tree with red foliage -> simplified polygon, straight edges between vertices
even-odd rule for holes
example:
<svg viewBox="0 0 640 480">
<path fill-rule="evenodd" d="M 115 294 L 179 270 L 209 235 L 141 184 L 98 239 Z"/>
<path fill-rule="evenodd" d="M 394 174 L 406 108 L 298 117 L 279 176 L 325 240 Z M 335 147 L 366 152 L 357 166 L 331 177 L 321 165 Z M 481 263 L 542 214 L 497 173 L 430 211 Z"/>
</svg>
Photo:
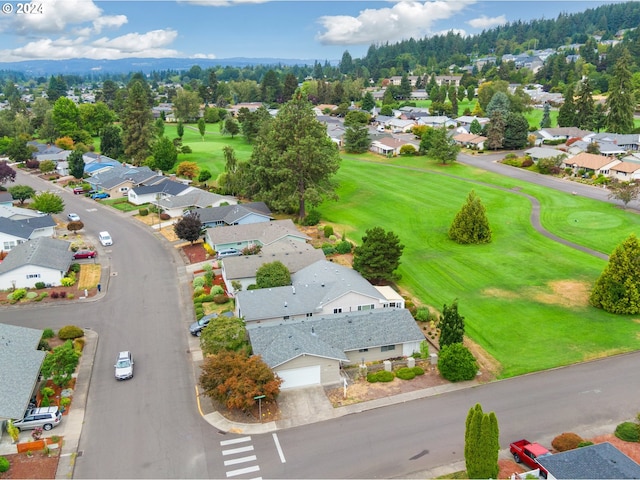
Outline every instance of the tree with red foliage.
<svg viewBox="0 0 640 480">
<path fill-rule="evenodd" d="M 2 161 L 0 164 L 0 185 L 4 184 L 8 182 L 14 182 L 16 177 L 16 171 L 10 167 L 7 161 Z"/>
</svg>

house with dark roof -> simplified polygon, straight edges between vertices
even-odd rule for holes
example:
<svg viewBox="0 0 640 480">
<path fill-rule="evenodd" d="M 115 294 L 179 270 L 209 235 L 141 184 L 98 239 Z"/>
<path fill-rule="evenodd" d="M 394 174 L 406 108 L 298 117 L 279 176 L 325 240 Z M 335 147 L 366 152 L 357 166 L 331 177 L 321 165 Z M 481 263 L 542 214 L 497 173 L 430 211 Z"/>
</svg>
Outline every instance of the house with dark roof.
<svg viewBox="0 0 640 480">
<path fill-rule="evenodd" d="M 70 242 L 45 237 L 41 237 L 20 244 L 14 247 L 0 264 L 0 289 L 4 290 L 18 288 L 34 288 L 36 283 L 40 282 L 54 286 L 61 286 L 61 281 L 68 271 L 73 260 L 73 253 L 69 250 Z"/>
<path fill-rule="evenodd" d="M 171 180 L 163 176 L 160 181 L 147 185 L 142 185 L 129 189 L 127 193 L 129 202 L 135 205 L 140 205 L 147 204 L 162 198 L 179 195 L 194 190 L 194 188 L 184 183 Z"/>
<path fill-rule="evenodd" d="M 198 215 L 203 226 L 207 228 L 211 228 L 234 225 L 241 225 L 255 223 L 267 222 L 272 220 L 271 212 L 267 205 L 263 202 L 253 202 L 244 204 L 224 205 L 216 207 L 198 208 L 191 210 Z"/>
<path fill-rule="evenodd" d="M 154 199 L 150 203 L 155 205 L 162 211 L 168 214 L 172 217 L 180 217 L 187 211 L 198 208 L 217 207 L 228 204 L 237 204 L 237 198 L 209 192 L 198 188 L 192 188 L 177 195 L 162 195 L 158 200 Z"/>
<path fill-rule="evenodd" d="M 252 326 L 267 323 L 275 324 L 301 321 L 318 315 L 323 316 L 338 313 L 375 310 L 390 307 L 390 301 L 383 292 L 372 285 L 355 270 L 326 260 L 320 260 L 291 275 L 292 285 L 288 286 L 241 291 L 236 294 L 236 315 L 244 319 L 248 328 Z M 394 299 L 395 307 L 404 308 L 404 302 Z"/>
<path fill-rule="evenodd" d="M 23 418 L 33 394 L 38 380 L 42 363 L 46 355 L 46 350 L 37 350 L 43 331 L 36 329 L 28 328 L 0 323 L 0 377 L 2 381 L 0 385 L 0 423 L 4 420 Z"/>
<path fill-rule="evenodd" d="M 342 382 L 340 371 L 341 365 L 384 360 L 401 356 L 406 357 L 420 351 L 420 344 L 425 338 L 409 311 L 405 309 L 388 308 L 365 311 L 358 311 L 308 318 L 299 322 L 256 326 L 247 329 L 254 354 L 260 355 L 267 365 L 285 381 L 280 388 L 284 389 L 314 385 L 328 385 Z"/>
<path fill-rule="evenodd" d="M 87 179 L 92 189 L 106 192 L 113 198 L 117 198 L 126 197 L 130 189 L 138 186 L 157 182 L 163 178 L 148 167 L 136 167 L 119 164 L 109 169 L 100 171 Z"/>
<path fill-rule="evenodd" d="M 6 191 L 0 191 L 0 206 L 12 207 L 13 205 L 13 198 L 10 192 Z"/>
<path fill-rule="evenodd" d="M 542 457 L 537 460 L 548 472 L 548 480 L 581 479 L 640 479 L 640 465 L 624 454 L 608 441 L 598 444 L 582 447 L 576 449 Z"/>
<path fill-rule="evenodd" d="M 221 228 L 207 228 L 205 235 L 205 242 L 209 244 L 213 249 L 217 251 L 228 248 L 234 248 L 239 250 L 256 245 L 263 247 L 280 241 L 287 240 L 305 243 L 310 238 L 298 230 L 291 219 L 285 219 L 268 222 L 252 223 L 241 225 L 234 225 Z"/>
<path fill-rule="evenodd" d="M 44 237 L 53 237 L 55 230 L 55 222 L 51 215 L 38 215 L 40 216 L 29 217 L 18 219 L 12 219 L 0 216 L 0 251 L 10 251 L 18 245 L 29 240 Z M 11 209 L 15 214 L 15 206 Z"/>
</svg>

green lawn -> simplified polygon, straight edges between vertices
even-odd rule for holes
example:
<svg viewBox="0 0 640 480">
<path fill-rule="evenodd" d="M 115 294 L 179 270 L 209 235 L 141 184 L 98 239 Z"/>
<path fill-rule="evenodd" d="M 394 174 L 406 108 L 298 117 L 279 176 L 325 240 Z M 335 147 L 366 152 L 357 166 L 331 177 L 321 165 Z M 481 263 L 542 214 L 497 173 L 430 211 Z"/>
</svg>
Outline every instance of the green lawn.
<svg viewBox="0 0 640 480">
<path fill-rule="evenodd" d="M 596 357 L 640 348 L 640 343 L 636 337 L 637 325 L 631 318 L 610 315 L 586 305 L 588 290 L 606 265 L 604 261 L 558 244 L 536 233 L 529 223 L 530 202 L 522 196 L 504 189 L 516 186 L 539 198 L 547 228 L 557 235 L 587 244 L 601 251 L 609 251 L 638 225 L 636 216 L 599 203 L 499 177 L 458 164 L 443 167 L 421 159 L 393 160 L 391 165 L 362 162 L 346 156 L 338 175 L 340 202 L 323 204 L 320 209 L 324 220 L 333 224 L 355 242 L 359 242 L 366 229 L 379 225 L 398 234 L 405 246 L 402 262 L 400 287 L 406 289 L 422 303 L 439 307 L 458 298 L 461 313 L 466 316 L 466 332 L 502 364 L 505 377 L 577 362 Z M 448 227 L 471 189 L 475 190 L 486 207 L 494 233 L 494 242 L 483 246 L 459 246 L 447 238 Z M 609 212 L 615 216 L 616 228 L 605 233 L 598 223 L 580 220 Z M 480 178 L 486 183 L 496 180 L 497 189 L 477 182 Z M 580 221 L 571 223 L 576 214 Z"/>
</svg>

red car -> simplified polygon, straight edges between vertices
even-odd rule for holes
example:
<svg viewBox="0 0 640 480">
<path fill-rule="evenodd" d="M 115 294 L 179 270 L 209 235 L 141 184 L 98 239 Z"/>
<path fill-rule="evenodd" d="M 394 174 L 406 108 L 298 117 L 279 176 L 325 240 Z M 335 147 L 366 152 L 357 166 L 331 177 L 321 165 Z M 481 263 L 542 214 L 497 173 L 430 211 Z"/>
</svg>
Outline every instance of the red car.
<svg viewBox="0 0 640 480">
<path fill-rule="evenodd" d="M 74 259 L 83 259 L 90 258 L 88 259 L 94 258 L 97 256 L 97 252 L 93 250 L 82 249 L 77 251 L 76 251 L 73 256 Z"/>
</svg>

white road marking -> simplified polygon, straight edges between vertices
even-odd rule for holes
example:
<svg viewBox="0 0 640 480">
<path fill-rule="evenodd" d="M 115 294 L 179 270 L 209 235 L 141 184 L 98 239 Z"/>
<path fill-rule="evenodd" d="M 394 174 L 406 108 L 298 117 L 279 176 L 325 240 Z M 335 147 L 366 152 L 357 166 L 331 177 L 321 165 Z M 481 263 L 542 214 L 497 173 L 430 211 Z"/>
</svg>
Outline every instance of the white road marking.
<svg viewBox="0 0 640 480">
<path fill-rule="evenodd" d="M 222 446 L 246 442 L 251 440 L 251 436 L 244 436 L 246 437 L 241 437 L 233 439 L 221 441 L 220 444 Z"/>
<path fill-rule="evenodd" d="M 284 456 L 283 451 L 281 447 L 276 433 L 272 433 L 273 437 L 281 462 L 282 463 L 286 463 L 286 460 Z"/>
<path fill-rule="evenodd" d="M 254 455 L 250 455 L 252 456 L 248 456 L 224 461 L 224 465 L 227 466 L 256 460 L 258 458 Z"/>
<path fill-rule="evenodd" d="M 234 449 L 223 450 L 222 454 L 224 455 L 222 456 L 237 454 L 235 453 L 240 453 L 254 450 L 254 446 L 244 446 L 246 447 L 242 447 Z"/>
<path fill-rule="evenodd" d="M 241 469 L 229 471 L 226 474 L 227 477 L 229 477 L 246 474 L 247 473 L 258 471 L 260 470 L 259 466 L 251 466 L 253 467 L 249 467 Z"/>
</svg>

